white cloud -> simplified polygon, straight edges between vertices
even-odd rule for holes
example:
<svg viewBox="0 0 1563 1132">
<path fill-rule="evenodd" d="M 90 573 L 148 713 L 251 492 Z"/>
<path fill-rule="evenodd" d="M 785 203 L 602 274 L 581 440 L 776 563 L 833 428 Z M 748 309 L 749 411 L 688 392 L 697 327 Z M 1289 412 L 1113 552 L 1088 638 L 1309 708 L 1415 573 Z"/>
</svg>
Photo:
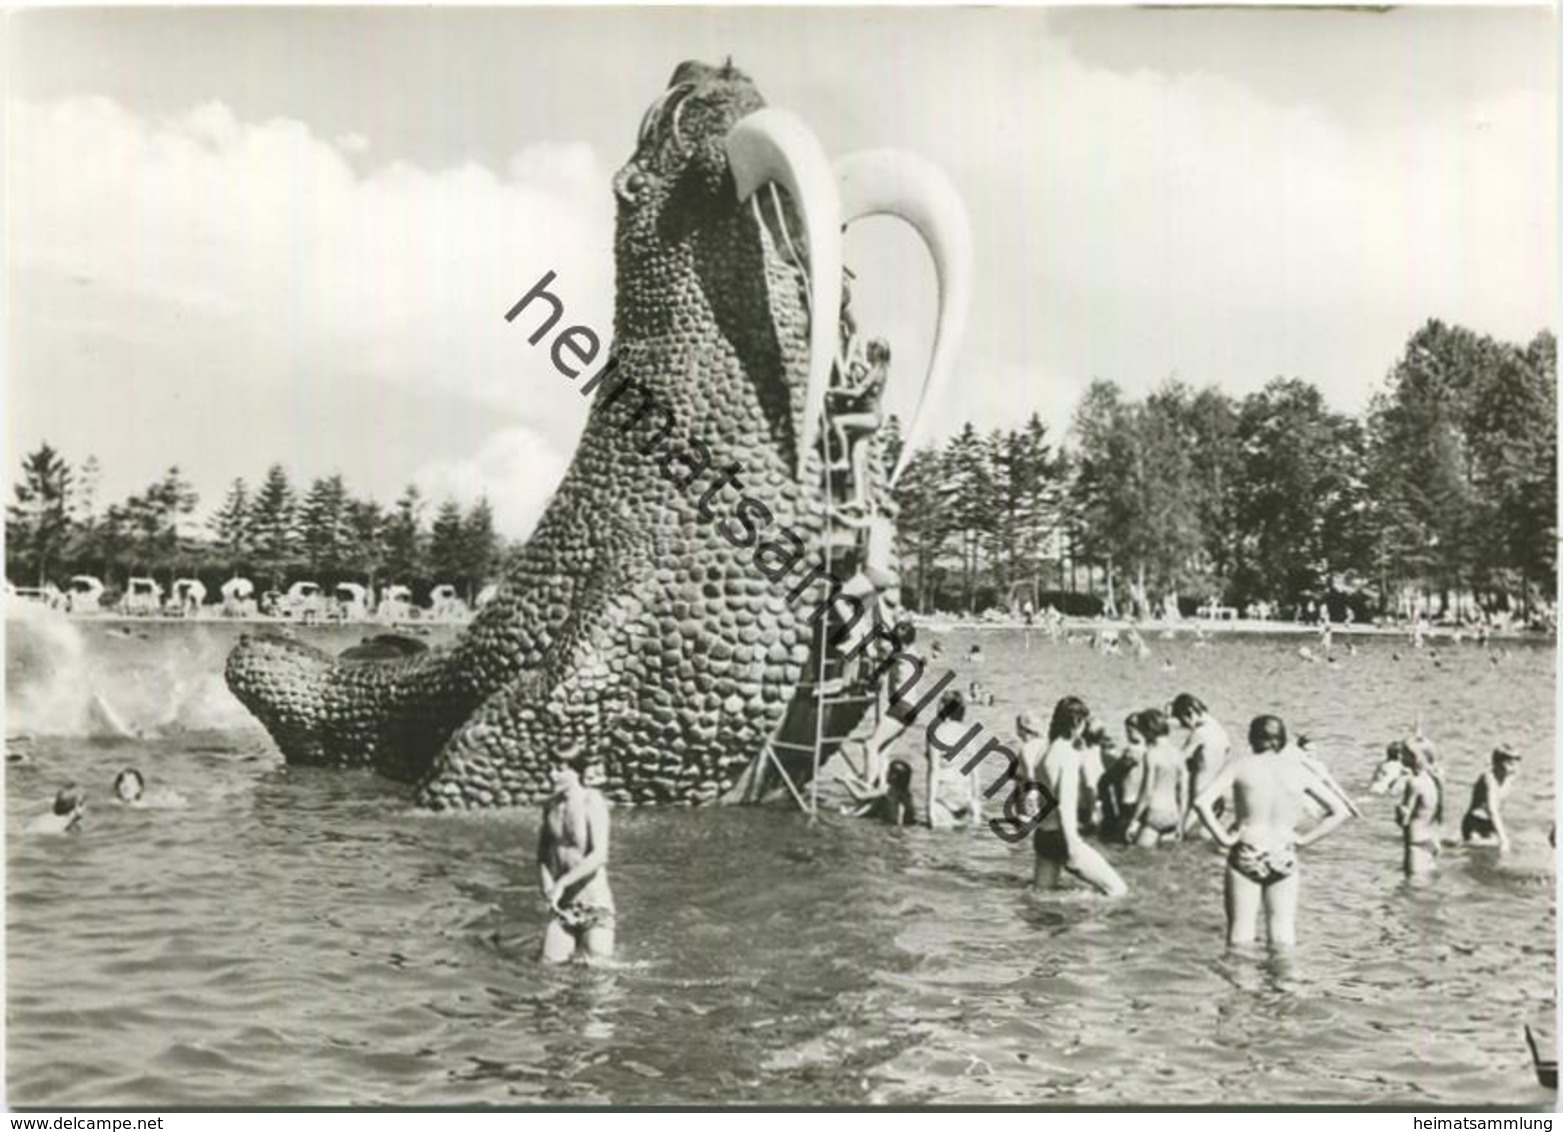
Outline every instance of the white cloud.
<svg viewBox="0 0 1563 1132">
<path fill-rule="evenodd" d="M 430 461 L 417 470 L 412 480 L 435 506 L 449 498 L 467 507 L 485 495 L 493 508 L 496 528 L 505 538 L 523 538 L 529 534 L 567 468 L 568 459 L 543 436 L 531 429 L 515 428 L 492 434 L 471 457 Z"/>
<path fill-rule="evenodd" d="M 358 174 L 345 157 L 368 144 L 352 134 L 331 142 L 295 120 L 241 121 L 220 101 L 151 121 L 101 97 L 80 97 L 42 104 L 12 102 L 9 154 L 13 287 L 41 295 L 57 279 L 79 283 L 69 319 L 52 310 L 18 324 L 18 356 L 49 359 L 12 377 L 24 414 L 39 406 L 40 417 L 13 423 L 13 438 L 27 444 L 63 432 L 67 450 L 99 452 L 110 496 L 151 477 L 144 449 L 125 440 L 125 425 L 136 422 L 191 471 L 208 502 L 220 495 L 221 477 L 255 474 L 274 458 L 302 477 L 341 467 L 352 484 L 386 498 L 430 457 L 470 448 L 470 431 L 427 411 L 429 401 L 485 406 L 549 436 L 572 436 L 584 418 L 583 401 L 503 313 L 550 269 L 569 321 L 592 326 L 606 342 L 611 332 L 612 202 L 608 173 L 589 145 L 556 141 L 525 147 L 499 172 L 473 163 L 433 171 L 399 161 Z M 323 386 L 384 389 L 362 401 L 360 429 L 339 430 L 299 451 L 312 406 L 340 408 Z M 422 403 L 427 424 L 416 451 L 377 448 L 376 417 Z M 139 392 L 119 413 L 65 412 L 49 403 L 131 381 Z M 291 406 L 281 412 L 212 412 L 214 378 L 227 405 Z M 164 416 L 137 422 L 134 413 L 154 405 Z M 106 348 L 82 348 L 89 327 Z"/>
</svg>

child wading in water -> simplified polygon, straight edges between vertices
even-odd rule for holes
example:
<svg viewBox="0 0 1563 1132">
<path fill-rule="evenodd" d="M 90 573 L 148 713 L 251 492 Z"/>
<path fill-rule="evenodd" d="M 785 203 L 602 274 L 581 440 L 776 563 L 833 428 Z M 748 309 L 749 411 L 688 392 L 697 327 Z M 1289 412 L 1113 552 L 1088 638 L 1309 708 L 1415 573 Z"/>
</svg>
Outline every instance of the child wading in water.
<svg viewBox="0 0 1563 1132">
<path fill-rule="evenodd" d="M 608 803 L 598 787 L 602 778 L 600 760 L 586 753 L 578 744 L 570 743 L 554 752 L 554 794 L 545 802 L 537 852 L 540 888 L 552 914 L 543 940 L 543 960 L 556 963 L 570 960 L 580 948 L 588 958 L 611 956 L 615 946 L 615 907 L 607 876 L 610 829 Z"/>
<path fill-rule="evenodd" d="M 1194 811 L 1215 840 L 1229 851 L 1225 880 L 1225 903 L 1228 944 L 1247 944 L 1256 941 L 1258 912 L 1263 905 L 1271 948 L 1294 945 L 1299 880 L 1296 850 L 1324 837 L 1349 816 L 1339 799 L 1298 759 L 1279 757 L 1289 744 L 1285 724 L 1276 716 L 1263 714 L 1252 721 L 1248 739 L 1255 756 L 1230 759 L 1194 800 Z M 1303 835 L 1297 833 L 1305 798 L 1311 798 L 1325 815 L 1322 821 Z M 1230 786 L 1233 792 L 1236 823 L 1229 831 L 1218 818 L 1215 807 Z"/>
<path fill-rule="evenodd" d="M 1173 746 L 1168 739 L 1170 728 L 1163 713 L 1155 709 L 1148 709 L 1137 716 L 1139 733 L 1151 744 L 1146 753 L 1141 785 L 1133 816 L 1125 833 L 1125 839 L 1142 847 L 1152 847 L 1164 840 L 1177 840 L 1181 838 L 1182 817 L 1186 810 L 1188 793 L 1188 770 L 1182 752 Z"/>
<path fill-rule="evenodd" d="M 1102 894 L 1121 897 L 1129 889 L 1108 861 L 1082 838 L 1078 822 L 1081 764 L 1080 747 L 1090 722 L 1090 712 L 1082 700 L 1069 695 L 1057 703 L 1049 729 L 1049 744 L 1037 767 L 1036 778 L 1057 802 L 1033 833 L 1033 845 L 1035 853 L 1034 884 L 1039 890 L 1064 887 L 1064 874 L 1072 874 Z"/>
<path fill-rule="evenodd" d="M 1509 852 L 1511 844 L 1501 810 L 1501 804 L 1513 786 L 1514 773 L 1520 757 L 1504 744 L 1492 752 L 1490 770 L 1482 774 L 1474 785 L 1470 805 L 1462 821 L 1461 834 L 1463 842 L 1480 845 L 1496 845 L 1501 852 Z"/>
</svg>

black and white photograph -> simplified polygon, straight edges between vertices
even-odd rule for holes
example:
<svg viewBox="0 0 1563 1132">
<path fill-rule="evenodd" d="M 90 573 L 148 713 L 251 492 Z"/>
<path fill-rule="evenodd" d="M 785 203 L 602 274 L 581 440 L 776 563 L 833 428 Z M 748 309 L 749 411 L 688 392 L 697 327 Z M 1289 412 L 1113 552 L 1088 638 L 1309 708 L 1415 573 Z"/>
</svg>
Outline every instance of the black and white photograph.
<svg viewBox="0 0 1563 1132">
<path fill-rule="evenodd" d="M 1557 22 L 1554 7 L 40 7 L 4 16 L 5 1105 L 39 1112 L 608 1108 L 1547 1111 L 1557 1108 Z"/>
</svg>

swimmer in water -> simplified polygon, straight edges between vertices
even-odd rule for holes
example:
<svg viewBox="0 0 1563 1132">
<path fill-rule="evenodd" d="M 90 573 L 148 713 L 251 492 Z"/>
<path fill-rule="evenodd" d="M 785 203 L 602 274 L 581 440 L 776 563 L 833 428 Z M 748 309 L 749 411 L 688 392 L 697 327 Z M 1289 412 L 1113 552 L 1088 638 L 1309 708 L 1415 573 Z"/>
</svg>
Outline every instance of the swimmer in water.
<svg viewBox="0 0 1563 1132">
<path fill-rule="evenodd" d="M 970 704 L 980 706 L 992 706 L 994 702 L 994 695 L 986 690 L 980 681 L 972 680 L 969 685 L 967 696 Z"/>
<path fill-rule="evenodd" d="M 849 781 L 843 780 L 843 784 L 855 801 L 846 811 L 853 817 L 866 817 L 892 825 L 903 826 L 916 824 L 917 820 L 912 791 L 912 766 L 904 760 L 897 758 L 889 762 L 883 789 L 869 793 L 859 793 Z"/>
<path fill-rule="evenodd" d="M 51 812 L 40 816 L 30 824 L 28 832 L 46 834 L 62 834 L 78 831 L 87 803 L 86 795 L 73 783 L 60 789 L 54 799 Z"/>
<path fill-rule="evenodd" d="M 1248 738 L 1254 756 L 1230 759 L 1195 799 L 1194 810 L 1208 831 L 1228 853 L 1225 881 L 1227 942 L 1234 946 L 1256 941 L 1258 913 L 1263 906 L 1270 947 L 1291 947 L 1296 941 L 1296 910 L 1300 880 L 1296 851 L 1323 838 L 1345 820 L 1347 812 L 1298 760 L 1281 756 L 1289 744 L 1284 722 L 1274 715 L 1261 715 L 1252 721 Z M 1321 822 L 1302 834 L 1297 833 L 1305 799 L 1311 799 L 1325 814 Z M 1233 792 L 1236 823 L 1230 830 L 1221 823 L 1215 807 L 1230 786 Z"/>
<path fill-rule="evenodd" d="M 1491 754 L 1491 769 L 1480 776 L 1473 787 L 1470 805 L 1462 821 L 1461 834 L 1463 841 L 1469 844 L 1489 846 L 1496 845 L 1501 854 L 1511 850 L 1511 844 L 1501 811 L 1502 803 L 1512 788 L 1519 758 L 1508 745 L 1500 745 Z"/>
<path fill-rule="evenodd" d="M 553 753 L 554 792 L 544 804 L 537 853 L 540 889 L 551 913 L 543 942 L 542 959 L 556 964 L 570 960 L 579 950 L 588 958 L 610 957 L 615 947 L 615 906 L 607 875 L 610 834 L 608 801 L 594 783 L 600 782 L 601 760 L 589 754 L 577 743 L 569 742 Z"/>
<path fill-rule="evenodd" d="M 123 805 L 134 808 L 140 808 L 145 790 L 145 781 L 140 771 L 132 767 L 128 767 L 121 770 L 114 779 L 113 790 L 116 801 Z"/>
<path fill-rule="evenodd" d="M 1183 817 L 1187 809 L 1188 768 L 1181 752 L 1168 739 L 1170 729 L 1164 713 L 1156 709 L 1148 709 L 1138 715 L 1139 729 L 1149 744 L 1145 756 L 1141 787 L 1132 819 L 1125 833 L 1125 840 L 1144 848 L 1155 846 L 1164 840 L 1180 840 Z"/>
<path fill-rule="evenodd" d="M 1433 873 L 1440 847 L 1437 825 L 1440 807 L 1440 791 L 1424 757 L 1424 747 L 1407 742 L 1401 746 L 1402 759 L 1409 773 L 1402 798 L 1395 811 L 1397 824 L 1402 828 L 1404 849 L 1403 870 L 1407 878 L 1424 879 Z"/>
<path fill-rule="evenodd" d="M 1068 696 L 1057 703 L 1049 729 L 1049 744 L 1038 766 L 1038 779 L 1058 804 L 1039 823 L 1032 838 L 1035 854 L 1034 885 L 1040 889 L 1064 888 L 1064 874 L 1072 874 L 1103 895 L 1120 896 L 1128 893 L 1127 885 L 1100 853 L 1084 841 L 1078 826 L 1080 763 L 1079 747 L 1090 724 L 1090 711 L 1078 697 Z"/>
<path fill-rule="evenodd" d="M 952 689 L 942 697 L 935 718 L 926 735 L 926 812 L 928 825 L 934 829 L 952 829 L 963 825 L 976 830 L 981 824 L 982 810 L 979 780 L 977 774 L 962 774 L 942 758 L 942 754 L 959 750 L 973 731 L 965 726 L 966 702 L 961 692 Z"/>
<path fill-rule="evenodd" d="M 1198 796 L 1226 764 L 1231 754 L 1231 741 L 1222 725 L 1213 717 L 1200 699 L 1188 693 L 1181 693 L 1173 700 L 1169 714 L 1188 732 L 1183 749 L 1188 768 L 1190 809 L 1184 819 L 1184 834 L 1197 827 L 1197 820 L 1192 812 L 1192 800 Z M 1218 816 L 1224 811 L 1225 799 L 1218 799 L 1215 812 Z"/>
<path fill-rule="evenodd" d="M 975 664 L 981 664 L 984 660 L 984 655 L 980 644 L 974 643 L 970 646 L 967 658 L 968 662 Z"/>
<path fill-rule="evenodd" d="M 150 793 L 146 792 L 145 778 L 137 768 L 127 766 L 117 774 L 113 783 L 113 792 L 116 802 L 128 808 L 139 809 L 180 809 L 187 806 L 186 800 L 176 792 L 163 788 Z"/>
</svg>

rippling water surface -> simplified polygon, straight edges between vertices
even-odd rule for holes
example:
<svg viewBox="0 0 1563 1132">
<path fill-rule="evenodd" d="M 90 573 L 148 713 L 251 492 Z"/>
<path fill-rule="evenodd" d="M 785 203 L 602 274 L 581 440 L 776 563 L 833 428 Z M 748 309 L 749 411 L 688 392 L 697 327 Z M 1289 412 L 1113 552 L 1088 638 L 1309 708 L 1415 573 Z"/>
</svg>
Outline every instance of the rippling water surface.
<svg viewBox="0 0 1563 1132">
<path fill-rule="evenodd" d="M 798 813 L 726 809 L 615 812 L 612 876 L 620 908 L 621 957 L 611 969 L 545 969 L 534 959 L 544 922 L 535 889 L 535 816 L 443 817 L 409 811 L 401 787 L 365 773 L 290 769 L 227 702 L 112 705 L 148 738 L 101 740 L 41 735 L 13 746 L 31 759 L 7 770 L 7 1093 L 21 1105 L 401 1105 L 678 1102 L 1161 1104 L 1551 1104 L 1532 1076 L 1521 1026 L 1549 1021 L 1554 991 L 1554 885 L 1546 833 L 1553 809 L 1553 656 L 1550 646 L 1515 646 L 1497 667 L 1475 645 L 1445 645 L 1440 668 L 1391 641 L 1370 641 L 1336 667 L 1302 665 L 1286 638 L 1230 639 L 1206 649 L 1153 639 L 1154 659 L 1106 658 L 1016 632 L 985 632 L 981 678 L 999 699 L 978 718 L 1005 734 L 1016 711 L 1077 691 L 1106 719 L 1192 689 L 1237 733 L 1252 714 L 1273 709 L 1310 734 L 1347 789 L 1363 791 L 1381 745 L 1420 715 L 1448 770 L 1454 825 L 1487 752 L 1501 738 L 1527 755 L 1508 811 L 1518 850 L 1510 857 L 1451 849 L 1430 888 L 1403 885 L 1390 798 L 1361 798 L 1366 815 L 1305 854 L 1299 950 L 1286 962 L 1223 951 L 1220 859 L 1207 844 L 1150 852 L 1108 848 L 1133 893 L 1117 903 L 1028 891 L 1029 855 L 989 836 L 886 829 L 831 816 L 810 827 Z M 126 666 L 143 650 L 189 696 L 224 697 L 209 680 L 227 637 L 174 651 L 158 635 L 107 642 Z M 124 811 L 107 803 L 113 772 L 128 763 L 190 799 L 185 811 Z M 87 784 L 95 801 L 78 836 L 29 836 L 24 827 L 66 780 Z M 109 698 L 162 694 L 139 675 L 134 695 L 100 665 Z M 944 636 L 947 656 L 963 656 L 975 633 Z M 9 691 L 40 675 L 8 666 Z"/>
</svg>

